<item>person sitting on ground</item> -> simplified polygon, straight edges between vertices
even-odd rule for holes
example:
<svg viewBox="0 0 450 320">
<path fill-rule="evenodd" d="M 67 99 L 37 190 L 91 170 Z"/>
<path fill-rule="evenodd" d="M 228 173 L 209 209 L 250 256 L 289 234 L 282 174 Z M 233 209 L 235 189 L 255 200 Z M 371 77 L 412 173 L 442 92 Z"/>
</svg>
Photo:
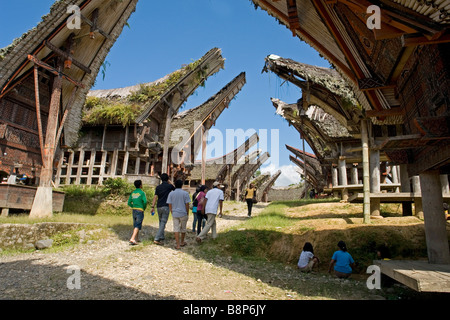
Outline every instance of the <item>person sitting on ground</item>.
<svg viewBox="0 0 450 320">
<path fill-rule="evenodd" d="M 337 246 L 338 246 L 340 250 L 334 252 L 330 264 L 328 272 L 331 273 L 332 268 L 334 267 L 334 272 L 337 277 L 346 279 L 350 276 L 355 265 L 352 257 L 347 251 L 347 247 L 344 241 L 339 241 Z"/>
<path fill-rule="evenodd" d="M 297 265 L 300 271 L 305 272 L 309 272 L 313 270 L 314 266 L 318 266 L 319 262 L 319 260 L 314 254 L 314 252 L 312 244 L 308 242 L 307 241 L 304 245 L 303 250 L 300 255 Z"/>
</svg>

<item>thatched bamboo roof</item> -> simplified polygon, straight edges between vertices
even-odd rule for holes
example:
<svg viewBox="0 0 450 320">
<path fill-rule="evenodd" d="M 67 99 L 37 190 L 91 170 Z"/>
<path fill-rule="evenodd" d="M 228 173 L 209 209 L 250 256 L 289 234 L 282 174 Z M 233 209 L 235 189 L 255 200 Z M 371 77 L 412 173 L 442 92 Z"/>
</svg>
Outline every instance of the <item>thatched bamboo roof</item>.
<svg viewBox="0 0 450 320">
<path fill-rule="evenodd" d="M 167 110 L 170 106 L 178 110 L 181 106 L 188 98 L 208 77 L 217 72 L 223 67 L 224 59 L 222 58 L 220 49 L 214 48 L 206 53 L 202 58 L 179 69 L 154 82 L 139 84 L 127 87 L 104 90 L 94 90 L 88 93 L 88 98 L 85 106 L 83 119 L 86 124 L 119 124 L 126 125 L 132 123 L 139 123 L 145 120 L 152 112 L 156 111 L 156 106 L 161 105 L 163 110 Z M 181 90 L 183 93 L 183 98 L 180 94 Z"/>
<path fill-rule="evenodd" d="M 28 55 L 32 55 L 45 62 L 54 51 L 44 44 L 47 39 L 55 47 L 60 48 L 64 46 L 69 36 L 73 33 L 76 40 L 72 56 L 90 70 L 90 74 L 74 66 L 70 69 L 65 69 L 64 73 L 74 80 L 80 82 L 83 86 L 76 91 L 74 103 L 70 109 L 65 126 L 65 141 L 68 146 L 76 142 L 81 124 L 81 112 L 87 93 L 94 83 L 100 68 L 111 48 L 121 33 L 128 19 L 136 7 L 137 0 L 113 1 L 92 0 L 87 2 L 83 0 L 61 0 L 54 3 L 50 9 L 50 13 L 42 17 L 42 21 L 34 28 L 28 31 L 6 48 L 0 49 L 0 90 L 2 94 L 13 88 L 18 82 L 32 72 L 33 64 L 28 59 Z M 97 26 L 102 30 L 103 34 L 99 31 L 93 33 L 94 39 L 89 36 L 92 27 L 82 19 L 81 29 L 70 29 L 65 25 L 72 13 L 67 13 L 67 8 L 72 5 L 77 5 L 81 10 L 82 16 L 91 19 L 94 12 L 98 12 Z M 62 102 L 65 107 L 75 87 L 71 82 L 64 81 L 62 92 Z"/>
<path fill-rule="evenodd" d="M 187 141 L 182 141 L 183 136 L 187 133 L 191 139 L 196 133 L 200 133 L 201 127 L 204 126 L 206 130 L 210 129 L 217 119 L 225 109 L 229 107 L 231 100 L 235 98 L 245 84 L 246 82 L 245 73 L 242 72 L 225 86 L 221 90 L 211 97 L 203 104 L 188 110 L 181 112 L 174 116 L 171 127 L 172 129 L 172 135 L 170 143 L 170 147 L 174 147 L 181 143 L 183 145 L 187 143 Z M 198 140 L 194 152 L 195 156 L 198 153 L 201 143 Z"/>
</svg>

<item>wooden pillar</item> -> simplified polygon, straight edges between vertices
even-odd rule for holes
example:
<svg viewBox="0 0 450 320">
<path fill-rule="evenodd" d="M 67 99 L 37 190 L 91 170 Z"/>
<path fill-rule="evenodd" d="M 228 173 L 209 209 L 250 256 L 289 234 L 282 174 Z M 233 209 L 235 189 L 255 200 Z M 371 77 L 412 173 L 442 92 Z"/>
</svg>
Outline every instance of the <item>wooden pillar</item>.
<svg viewBox="0 0 450 320">
<path fill-rule="evenodd" d="M 82 168 L 84 160 L 85 153 L 84 149 L 80 149 L 79 154 L 79 158 L 77 166 L 78 168 L 75 183 L 75 185 L 79 185 L 80 184 L 80 180 L 82 172 Z"/>
<path fill-rule="evenodd" d="M 202 157 L 201 162 L 202 160 L 201 167 L 201 184 L 204 185 L 205 185 L 206 181 L 206 158 L 207 142 L 207 138 L 206 129 L 203 125 L 201 129 L 202 130 L 201 135 L 202 133 Z"/>
<path fill-rule="evenodd" d="M 62 90 L 62 82 L 63 80 L 61 76 L 55 76 L 53 81 L 52 92 L 50 100 L 50 104 L 47 121 L 47 126 L 44 146 L 41 145 L 41 151 L 43 149 L 43 162 L 41 170 L 39 186 L 36 193 L 30 213 L 30 218 L 34 218 L 49 217 L 53 215 L 53 197 L 52 190 L 53 168 L 54 156 L 57 145 L 56 137 L 59 121 L 58 117 L 59 113 Z M 62 61 L 60 59 L 59 64 L 59 70 L 61 70 Z M 39 95 L 39 91 L 35 94 Z"/>
<path fill-rule="evenodd" d="M 339 160 L 338 164 L 339 178 L 340 182 L 340 186 L 347 186 L 348 184 L 347 172 L 346 163 L 345 157 L 340 157 Z M 347 188 L 343 188 L 342 191 L 342 201 L 346 202 L 347 200 L 348 202 L 348 190 Z"/>
<path fill-rule="evenodd" d="M 239 202 L 240 200 L 240 180 L 241 179 L 237 178 L 236 185 L 236 198 L 235 200 Z"/>
<path fill-rule="evenodd" d="M 415 212 L 414 210 L 415 217 L 416 216 L 422 219 L 423 217 L 423 211 L 422 198 L 420 197 L 416 197 L 414 199 Z M 417 194 L 420 196 L 421 194 L 420 177 L 418 176 L 414 176 L 413 175 L 412 180 L 413 191 L 416 196 Z"/>
<path fill-rule="evenodd" d="M 169 149 L 170 139 L 171 129 L 171 125 L 173 113 L 172 108 L 169 107 L 167 113 L 164 135 L 163 157 L 162 164 L 162 173 L 168 173 L 168 167 Z"/>
<path fill-rule="evenodd" d="M 351 172 L 351 184 L 358 184 L 358 164 L 353 164 Z"/>
<path fill-rule="evenodd" d="M 448 176 L 447 174 L 441 174 L 440 176 L 440 180 L 442 189 L 442 193 L 445 194 L 446 194 L 450 193 L 449 183 Z"/>
<path fill-rule="evenodd" d="M 145 170 L 145 175 L 149 175 L 150 165 L 150 161 L 148 160 L 146 161 Z"/>
<path fill-rule="evenodd" d="M 55 187 L 59 187 L 60 183 L 60 180 L 62 168 L 64 156 L 64 151 L 61 151 L 60 160 L 58 163 L 57 172 L 55 179 Z"/>
<path fill-rule="evenodd" d="M 90 158 L 89 163 L 88 175 L 87 182 L 86 184 L 90 186 L 91 184 L 92 186 L 92 178 L 94 167 L 95 162 L 96 158 L 96 153 L 95 149 L 92 149 Z"/>
<path fill-rule="evenodd" d="M 114 149 L 111 163 L 110 176 L 112 178 L 114 178 L 116 176 L 117 170 L 118 161 L 119 151 L 118 149 Z"/>
<path fill-rule="evenodd" d="M 124 158 L 122 170 L 122 175 L 124 178 L 127 173 L 129 157 L 129 153 L 127 150 L 124 155 Z"/>
<path fill-rule="evenodd" d="M 99 174 L 99 178 L 98 185 L 102 185 L 103 183 L 104 178 L 106 171 L 105 172 L 106 168 L 107 152 L 108 151 L 103 151 L 102 154 L 101 165 Z"/>
<path fill-rule="evenodd" d="M 71 181 L 71 177 L 73 164 L 74 158 L 74 152 L 72 151 L 70 151 L 70 153 L 67 165 L 66 183 L 66 185 L 70 185 Z"/>
<path fill-rule="evenodd" d="M 398 184 L 399 182 L 398 175 L 398 171 L 399 169 L 397 165 L 393 165 L 392 167 L 391 165 L 392 180 L 393 178 L 392 182 L 395 184 Z M 395 188 L 395 192 L 398 193 L 400 192 L 400 188 L 396 187 L 398 188 Z"/>
<path fill-rule="evenodd" d="M 367 125 L 366 120 L 361 120 L 361 132 L 362 148 L 363 170 L 363 190 L 364 194 L 363 205 L 363 218 L 364 216 L 363 222 L 366 224 L 370 223 L 370 201 L 371 203 L 370 194 L 370 178 L 369 155 L 369 143 Z"/>
<path fill-rule="evenodd" d="M 141 160 L 139 156 L 136 158 L 135 169 L 135 174 L 138 175 L 139 175 L 140 169 L 140 160 Z"/>
<path fill-rule="evenodd" d="M 369 163 L 370 171 L 370 189 L 371 193 L 380 193 L 380 154 L 379 150 L 371 150 L 369 155 L 370 159 L 370 165 Z M 376 218 L 380 217 L 380 198 L 374 199 L 372 198 L 370 201 L 370 209 L 372 218 Z"/>
<path fill-rule="evenodd" d="M 411 192 L 411 190 L 409 176 L 406 164 L 401 164 L 400 167 L 400 176 L 401 188 L 401 192 Z M 412 209 L 411 202 L 403 202 L 402 205 L 403 216 L 412 216 Z"/>
<path fill-rule="evenodd" d="M 338 170 L 336 166 L 332 165 L 331 169 L 332 179 L 332 187 L 336 187 L 339 186 L 338 177 Z M 338 193 L 337 191 L 333 191 L 333 195 L 336 199 L 338 197 Z M 306 182 L 305 185 L 306 187 Z"/>
<path fill-rule="evenodd" d="M 438 171 L 427 171 L 420 174 L 420 184 L 422 192 L 422 197 L 424 220 L 427 247 L 429 263 L 434 264 L 450 264 L 450 256 L 445 217 L 443 213 L 443 203 L 442 190 Z"/>
</svg>

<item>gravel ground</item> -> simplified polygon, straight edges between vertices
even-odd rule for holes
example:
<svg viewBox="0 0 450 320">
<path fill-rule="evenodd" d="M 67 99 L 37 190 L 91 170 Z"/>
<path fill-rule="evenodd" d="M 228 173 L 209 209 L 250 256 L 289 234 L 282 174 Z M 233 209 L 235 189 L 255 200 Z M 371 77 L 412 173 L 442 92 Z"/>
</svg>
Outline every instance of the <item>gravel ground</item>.
<svg viewBox="0 0 450 320">
<path fill-rule="evenodd" d="M 188 245 L 180 250 L 174 250 L 175 241 L 170 233 L 172 229 L 172 223 L 169 219 L 166 230 L 170 236 L 163 247 L 144 240 L 152 239 L 156 232 L 156 225 L 145 225 L 141 239 L 145 241 L 137 246 L 131 247 L 128 243 L 131 227 L 109 232 L 107 237 L 75 246 L 69 249 L 55 252 L 37 251 L 30 253 L 0 257 L 0 299 L 15 300 L 57 300 L 82 299 L 137 300 L 146 299 L 165 300 L 170 299 L 193 300 L 258 300 L 271 299 L 275 300 L 290 299 L 381 299 L 379 295 L 368 290 L 362 281 L 352 280 L 341 281 L 324 274 L 301 274 L 291 266 L 270 263 L 234 261 L 232 257 L 216 257 L 211 262 L 200 258 L 195 254 L 203 246 L 196 243 L 194 233 L 189 231 L 186 238 Z M 246 218 L 246 208 L 244 203 L 236 203 L 224 208 L 225 216 L 217 220 L 218 235 L 232 225 L 237 224 Z M 258 214 L 267 204 L 258 203 L 254 208 L 254 215 Z M 338 288 L 337 292 L 330 292 L 330 285 Z M 78 269 L 80 274 L 79 283 L 75 279 Z"/>
</svg>

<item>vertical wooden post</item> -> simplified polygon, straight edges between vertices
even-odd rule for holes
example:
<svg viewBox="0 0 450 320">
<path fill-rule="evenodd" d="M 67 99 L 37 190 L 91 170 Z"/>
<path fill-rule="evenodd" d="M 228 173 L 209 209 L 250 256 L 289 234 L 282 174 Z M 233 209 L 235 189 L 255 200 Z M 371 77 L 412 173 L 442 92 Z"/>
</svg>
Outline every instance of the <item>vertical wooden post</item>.
<svg viewBox="0 0 450 320">
<path fill-rule="evenodd" d="M 401 192 L 411 192 L 411 190 L 409 176 L 406 164 L 401 164 L 400 167 L 400 174 L 401 188 Z M 412 216 L 412 207 L 410 202 L 403 202 L 402 205 L 403 216 Z"/>
<path fill-rule="evenodd" d="M 341 157 L 343 156 L 339 157 L 338 165 L 339 175 L 340 185 L 343 186 L 347 186 L 348 184 L 347 172 L 346 163 L 345 157 Z M 342 201 L 344 201 L 344 202 L 348 201 L 348 190 L 347 188 L 343 188 L 342 191 Z"/>
<path fill-rule="evenodd" d="M 370 223 L 370 179 L 369 156 L 369 141 L 368 136 L 367 125 L 366 120 L 361 120 L 361 132 L 362 148 L 363 170 L 363 190 L 364 194 L 363 207 L 363 221 L 366 225 Z"/>
<path fill-rule="evenodd" d="M 357 164 L 353 164 L 352 166 L 351 175 L 351 183 L 354 184 L 358 184 L 358 168 Z"/>
<path fill-rule="evenodd" d="M 424 218 L 425 231 L 428 255 L 429 263 L 434 264 L 450 264 L 450 256 L 445 217 L 443 213 L 443 201 L 441 185 L 438 171 L 428 171 L 420 174 L 420 184 L 422 192 L 422 198 Z"/>
<path fill-rule="evenodd" d="M 56 177 L 55 178 L 55 187 L 59 187 L 60 183 L 60 180 L 62 168 L 64 156 L 64 151 L 61 151 L 60 160 L 58 164 Z"/>
<path fill-rule="evenodd" d="M 170 139 L 171 129 L 171 125 L 173 113 L 173 111 L 171 107 L 169 107 L 167 113 L 164 135 L 163 157 L 162 164 L 162 173 L 168 173 L 168 167 L 169 149 Z"/>
<path fill-rule="evenodd" d="M 305 144 L 305 140 L 303 136 L 303 135 L 301 136 L 302 140 L 303 155 L 304 169 L 304 175 L 305 179 L 304 186 L 305 191 L 304 194 L 304 198 L 307 199 L 308 195 L 306 188 L 306 180 L 307 174 L 306 161 Z"/>
<path fill-rule="evenodd" d="M 448 174 L 441 174 L 440 176 L 440 180 L 442 189 L 442 193 L 445 194 L 446 194 L 450 193 L 449 182 L 448 178 Z"/>
<path fill-rule="evenodd" d="M 379 150 L 370 150 L 370 156 L 369 154 L 370 161 L 369 166 L 371 174 L 370 181 L 370 189 L 371 193 L 380 193 L 380 154 Z M 380 214 L 380 198 L 370 199 L 370 209 L 372 218 L 377 218 L 381 217 Z"/>
<path fill-rule="evenodd" d="M 205 185 L 206 181 L 206 157 L 207 141 L 207 137 L 206 130 L 204 126 L 203 125 L 201 129 L 202 131 L 202 156 L 201 175 L 201 181 L 202 185 Z"/>
<path fill-rule="evenodd" d="M 70 185 L 71 181 L 71 177 L 72 169 L 74 158 L 74 152 L 72 151 L 70 151 L 70 153 L 67 165 L 66 183 L 66 185 Z"/>
<path fill-rule="evenodd" d="M 91 153 L 89 165 L 88 174 L 87 182 L 86 184 L 90 186 L 91 184 L 92 186 L 92 179 L 93 171 L 95 163 L 96 157 L 96 150 L 92 148 Z"/>
<path fill-rule="evenodd" d="M 338 174 L 338 169 L 333 164 L 331 168 L 332 178 L 332 187 L 337 187 L 339 185 Z M 336 199 L 338 197 L 338 193 L 337 191 L 333 191 L 333 194 Z"/>
<path fill-rule="evenodd" d="M 114 149 L 112 159 L 110 173 L 110 177 L 114 179 L 117 173 L 117 167 L 118 163 L 119 151 L 118 149 Z"/>
<path fill-rule="evenodd" d="M 53 212 L 53 197 L 52 190 L 53 168 L 54 157 L 56 148 L 56 138 L 58 122 L 58 116 L 60 107 L 62 88 L 62 82 L 63 80 L 61 76 L 55 76 L 53 83 L 53 90 L 51 95 L 46 134 L 43 157 L 43 165 L 41 170 L 39 186 L 36 193 L 30 213 L 30 218 L 36 218 L 52 216 Z M 61 62 L 60 64 L 60 71 L 61 69 Z"/>
<path fill-rule="evenodd" d="M 397 184 L 399 183 L 398 174 L 398 166 L 396 165 L 392 165 L 394 166 L 391 166 L 392 177 L 393 181 L 391 181 L 395 184 Z M 396 193 L 398 193 L 400 192 L 400 188 L 396 187 L 395 190 Z"/>
<path fill-rule="evenodd" d="M 85 154 L 85 153 L 84 149 L 80 149 L 79 153 L 79 157 L 77 173 L 75 183 L 75 185 L 79 185 L 82 173 L 83 165 Z"/>
<path fill-rule="evenodd" d="M 129 153 L 127 150 L 124 155 L 124 160 L 122 170 L 122 175 L 124 179 L 127 173 L 129 157 Z"/>
<path fill-rule="evenodd" d="M 107 151 L 103 151 L 102 154 L 101 164 L 100 169 L 99 176 L 98 185 L 102 185 L 103 183 L 104 178 L 105 174 L 106 165 L 107 155 Z"/>
<path fill-rule="evenodd" d="M 139 175 L 140 169 L 140 158 L 139 155 L 136 159 L 135 166 L 135 175 Z"/>
<path fill-rule="evenodd" d="M 423 218 L 423 208 L 421 194 L 420 177 L 418 176 L 413 176 L 412 179 L 413 191 L 415 196 L 419 194 L 419 197 L 414 197 L 414 204 L 415 210 L 414 212 L 415 216 L 420 217 L 418 218 Z"/>
</svg>

